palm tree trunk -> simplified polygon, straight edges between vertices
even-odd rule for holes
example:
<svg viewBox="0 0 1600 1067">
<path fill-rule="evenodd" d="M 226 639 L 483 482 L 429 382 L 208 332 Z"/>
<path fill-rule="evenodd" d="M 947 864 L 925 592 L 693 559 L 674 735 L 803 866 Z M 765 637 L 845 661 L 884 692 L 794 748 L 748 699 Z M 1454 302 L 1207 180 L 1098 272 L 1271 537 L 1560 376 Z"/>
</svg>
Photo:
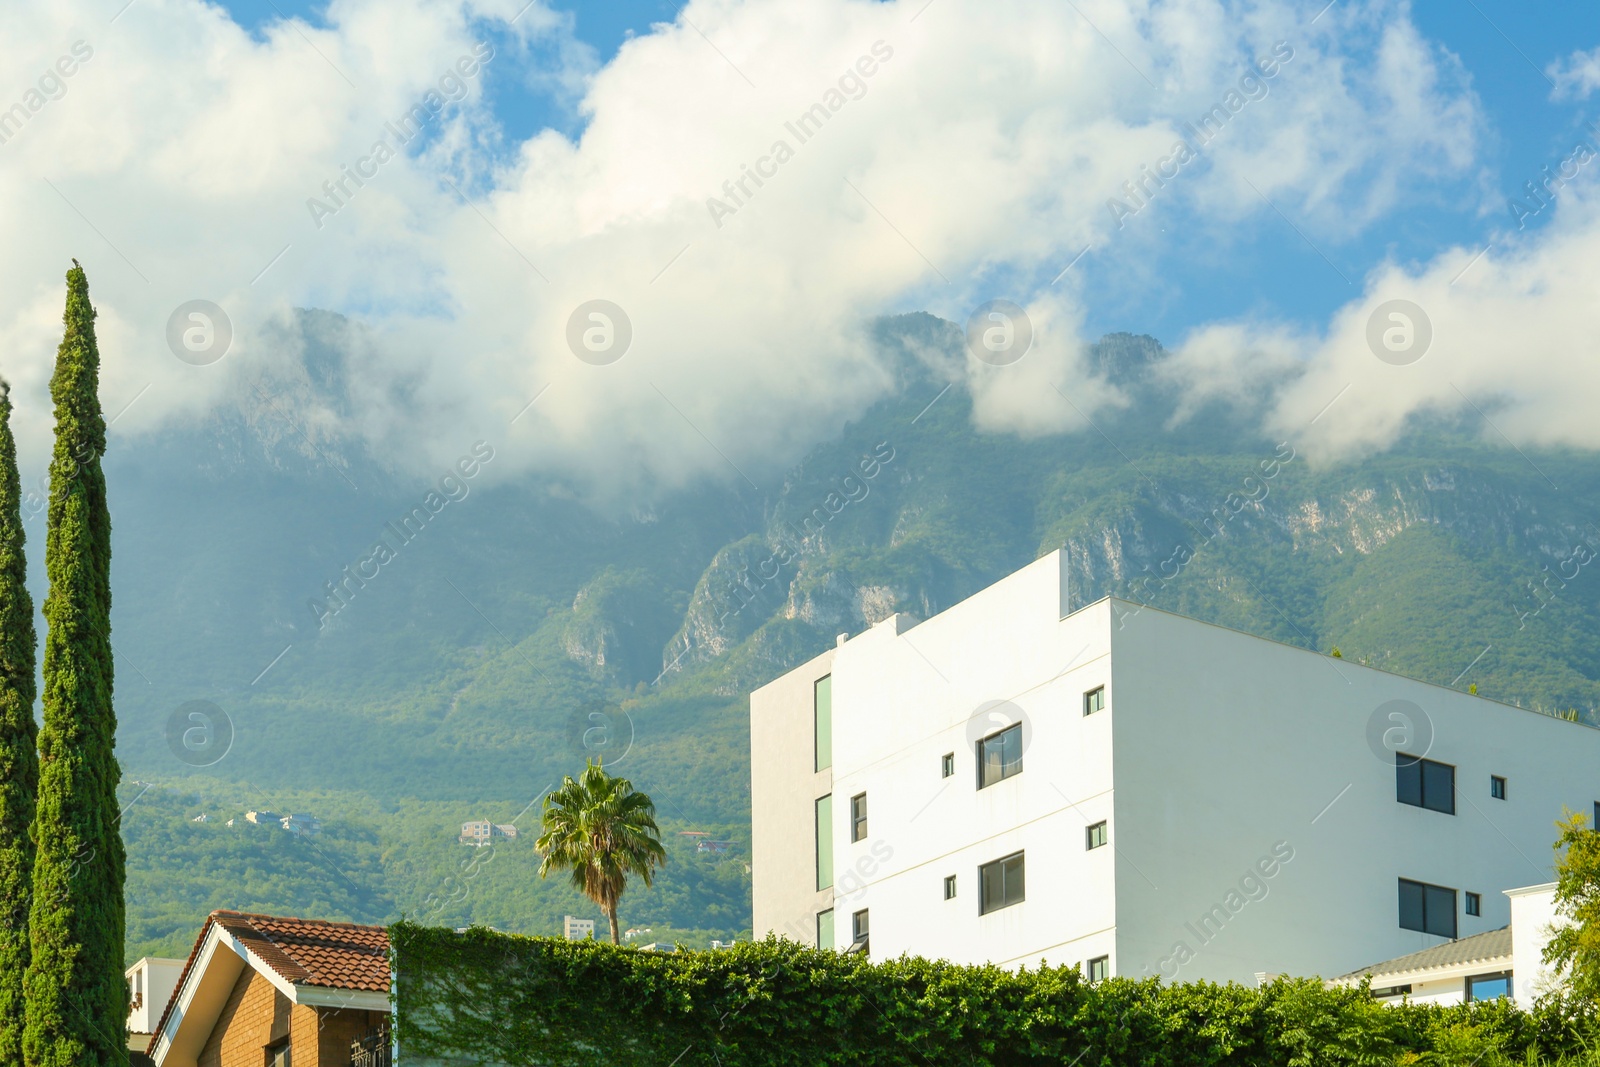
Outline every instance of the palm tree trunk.
<svg viewBox="0 0 1600 1067">
<path fill-rule="evenodd" d="M 609 921 L 612 940 L 614 945 L 620 945 L 621 941 L 616 907 L 614 904 L 607 907 L 606 912 Z"/>
</svg>

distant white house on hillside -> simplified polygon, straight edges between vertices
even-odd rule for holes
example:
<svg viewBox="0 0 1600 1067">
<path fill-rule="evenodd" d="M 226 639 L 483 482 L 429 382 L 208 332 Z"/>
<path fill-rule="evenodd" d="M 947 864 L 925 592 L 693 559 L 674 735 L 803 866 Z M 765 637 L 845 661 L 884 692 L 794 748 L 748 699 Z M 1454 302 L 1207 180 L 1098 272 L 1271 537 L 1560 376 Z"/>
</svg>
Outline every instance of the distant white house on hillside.
<svg viewBox="0 0 1600 1067">
<path fill-rule="evenodd" d="M 459 839 L 460 843 L 479 846 L 490 844 L 495 837 L 514 839 L 519 835 L 515 824 L 495 824 L 487 820 L 474 820 L 463 823 Z"/>
<path fill-rule="evenodd" d="M 563 937 L 568 940 L 585 940 L 593 938 L 595 927 L 595 921 L 567 915 L 564 916 Z"/>
<path fill-rule="evenodd" d="M 1437 945 L 1423 950 L 1361 968 L 1329 981 L 1329 985 L 1354 986 L 1370 975 L 1372 995 L 1379 999 L 1397 1003 L 1403 1000 L 1443 1004 L 1508 997 L 1525 1006 L 1554 988 L 1558 980 L 1541 958 L 1558 918 L 1554 905 L 1555 882 L 1505 891 L 1510 900 L 1511 921 L 1508 926 Z"/>
</svg>

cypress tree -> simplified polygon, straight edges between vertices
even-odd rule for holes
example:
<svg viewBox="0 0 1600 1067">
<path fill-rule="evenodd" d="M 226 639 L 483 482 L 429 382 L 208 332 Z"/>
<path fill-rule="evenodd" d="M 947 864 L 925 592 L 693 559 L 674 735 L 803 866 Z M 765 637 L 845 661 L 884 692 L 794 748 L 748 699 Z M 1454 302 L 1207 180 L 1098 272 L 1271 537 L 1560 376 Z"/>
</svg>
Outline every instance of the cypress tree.
<svg viewBox="0 0 1600 1067">
<path fill-rule="evenodd" d="M 129 999 L 123 973 L 124 929 L 124 858 L 116 793 L 120 772 L 114 753 L 113 666 L 110 639 L 110 525 L 101 460 L 105 447 L 105 425 L 98 397 L 99 360 L 86 278 L 76 261 L 69 272 L 64 334 L 51 383 L 57 429 L 50 473 L 46 561 L 49 589 L 44 609 L 47 626 L 43 671 L 43 722 L 39 737 L 40 772 L 34 833 L 36 851 L 30 923 L 32 957 L 23 983 L 27 1000 L 23 1058 L 28 1067 L 110 1067 L 127 1061 L 125 1026 Z"/>
<path fill-rule="evenodd" d="M 21 487 L 10 420 L 11 408 L 8 384 L 0 378 L 0 1064 L 21 1064 L 25 1017 L 22 978 L 30 958 L 28 924 L 34 849 L 30 835 L 38 780 L 37 728 L 34 716 L 36 647 L 33 601 L 27 589 L 21 504 Z"/>
</svg>

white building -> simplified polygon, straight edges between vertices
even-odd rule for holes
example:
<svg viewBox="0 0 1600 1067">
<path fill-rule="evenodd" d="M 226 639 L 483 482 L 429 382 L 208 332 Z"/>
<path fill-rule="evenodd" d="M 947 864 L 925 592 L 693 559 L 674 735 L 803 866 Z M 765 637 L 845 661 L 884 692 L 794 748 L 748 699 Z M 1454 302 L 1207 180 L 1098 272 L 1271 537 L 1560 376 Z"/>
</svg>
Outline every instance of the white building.
<svg viewBox="0 0 1600 1067">
<path fill-rule="evenodd" d="M 148 1051 L 159 1019 L 179 981 L 185 966 L 186 960 L 152 957 L 144 957 L 125 969 L 130 995 L 130 1008 L 127 1024 L 129 1052 L 144 1053 Z"/>
<path fill-rule="evenodd" d="M 1328 985 L 1355 985 L 1368 977 L 1373 996 L 1393 1004 L 1407 1000 L 1420 1003 L 1450 1004 L 1508 996 L 1526 1007 L 1557 984 L 1551 968 L 1541 960 L 1554 926 L 1560 924 L 1554 905 L 1555 882 L 1505 891 L 1510 900 L 1511 922 L 1507 927 L 1455 940 L 1358 970 L 1329 981 Z"/>
<path fill-rule="evenodd" d="M 897 614 L 754 692 L 751 698 L 754 930 L 889 957 L 907 953 L 964 962 L 1082 964 L 1087 974 L 1250 981 L 1259 973 L 1340 975 L 1362 965 L 1507 926 L 1511 911 L 1504 889 L 1550 880 L 1554 824 L 1564 806 L 1588 812 L 1600 796 L 1600 731 L 1112 598 L 1069 612 L 1061 554 L 1055 552 L 920 625 Z"/>
<path fill-rule="evenodd" d="M 594 938 L 595 920 L 583 919 L 567 915 L 564 916 L 563 937 L 568 940 L 585 940 Z"/>
</svg>

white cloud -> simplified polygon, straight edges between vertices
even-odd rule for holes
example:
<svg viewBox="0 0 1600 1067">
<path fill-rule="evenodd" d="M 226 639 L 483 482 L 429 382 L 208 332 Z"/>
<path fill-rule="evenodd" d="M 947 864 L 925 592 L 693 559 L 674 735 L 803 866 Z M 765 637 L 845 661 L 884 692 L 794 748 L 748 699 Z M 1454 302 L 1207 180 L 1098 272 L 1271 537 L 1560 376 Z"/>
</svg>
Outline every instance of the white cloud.
<svg viewBox="0 0 1600 1067">
<path fill-rule="evenodd" d="M 1600 47 L 1588 51 L 1576 50 L 1565 58 L 1554 61 L 1546 67 L 1546 74 L 1556 83 L 1550 96 L 1556 100 L 1586 100 L 1600 85 Z"/>
<path fill-rule="evenodd" d="M 1244 219 L 1273 217 L 1263 195 L 1320 233 L 1368 225 L 1441 174 L 1470 168 L 1480 119 L 1455 62 L 1420 38 L 1398 3 L 1343 4 L 1309 27 L 1301 4 L 1191 0 L 959 4 L 694 0 L 677 22 L 631 40 L 598 71 L 556 14 L 534 7 L 504 36 L 519 1 L 335 2 L 323 28 L 278 22 L 254 38 L 216 9 L 190 0 L 142 0 L 110 25 L 99 7 L 28 0 L 0 13 L 0 36 L 29 45 L 12 71 L 41 70 L 81 38 L 95 54 L 0 152 L 0 193 L 19 218 L 0 263 L 0 334 L 25 433 L 41 441 L 52 329 L 68 254 L 84 260 L 100 310 L 108 411 L 150 386 L 116 430 L 146 432 L 202 410 L 296 354 L 277 328 L 292 306 L 333 308 L 365 323 L 342 337 L 357 403 L 343 426 L 401 465 L 432 464 L 480 435 L 504 445 L 497 471 L 540 466 L 590 491 L 768 472 L 884 394 L 893 377 L 868 344 L 865 323 L 886 312 L 924 306 L 959 322 L 982 300 L 1005 294 L 1038 312 L 1040 345 L 1007 376 L 970 367 L 980 423 L 1034 434 L 1079 425 L 1051 381 L 1087 413 L 1118 398 L 1082 368 L 1073 275 L 1048 283 L 1084 246 L 1140 248 L 1151 228 L 1116 228 L 1106 202 L 1168 153 L 1183 127 L 1220 103 L 1231 117 L 1198 160 L 1153 197 L 1154 209 L 1223 235 Z M 370 152 L 376 139 L 486 37 L 497 51 L 460 102 L 430 120 L 430 148 L 383 163 L 318 229 L 306 202 Z M 576 142 L 548 130 L 507 153 L 481 92 L 486 79 L 528 80 L 530 55 L 565 57 L 536 78 L 585 88 L 587 127 Z M 197 296 L 217 301 L 233 316 L 238 340 L 223 363 L 195 369 L 166 352 L 164 325 L 174 306 Z M 599 297 L 627 310 L 634 340 L 620 362 L 594 367 L 567 350 L 566 321 L 579 304 Z M 1294 54 L 1243 108 L 1228 103 L 1249 63 L 1282 43 Z M 828 119 L 804 139 L 788 127 L 820 103 Z M 1014 295 L 987 291 L 996 276 L 1041 279 Z M 715 219 L 710 197 L 734 209 Z"/>
<path fill-rule="evenodd" d="M 1317 459 L 1337 459 L 1388 448 L 1421 415 L 1457 416 L 1489 443 L 1600 449 L 1600 424 L 1593 416 L 1594 398 L 1600 395 L 1600 311 L 1592 296 L 1600 285 L 1600 191 L 1586 174 L 1561 192 L 1551 224 L 1525 234 L 1501 232 L 1488 249 L 1454 248 L 1413 269 L 1385 263 L 1368 276 L 1364 294 L 1336 313 L 1320 336 L 1307 338 L 1269 322 L 1217 324 L 1198 330 L 1180 346 L 1171 369 L 1196 400 L 1218 398 L 1265 405 L 1270 429 Z M 1391 300 L 1407 300 L 1420 308 L 1432 339 L 1419 360 L 1398 364 L 1378 358 L 1368 338 L 1375 314 L 1383 328 L 1399 329 L 1393 341 L 1403 344 L 1408 323 L 1378 310 Z"/>
</svg>

